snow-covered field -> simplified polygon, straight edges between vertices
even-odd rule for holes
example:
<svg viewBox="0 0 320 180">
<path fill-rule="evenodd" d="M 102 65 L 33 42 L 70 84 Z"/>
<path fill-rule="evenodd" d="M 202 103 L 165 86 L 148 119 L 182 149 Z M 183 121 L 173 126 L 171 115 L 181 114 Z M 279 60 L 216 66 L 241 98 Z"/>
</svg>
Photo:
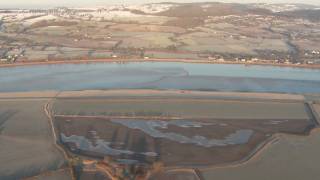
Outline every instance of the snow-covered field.
<svg viewBox="0 0 320 180">
<path fill-rule="evenodd" d="M 136 20 L 138 18 L 155 19 L 160 17 L 153 15 L 167 10 L 176 5 L 170 4 L 145 4 L 143 5 L 114 6 L 98 7 L 79 8 L 59 9 L 59 8 L 51 10 L 37 12 L 29 10 L 11 10 L 11 13 L 0 9 L 0 20 L 7 22 L 21 22 L 25 25 L 30 25 L 37 22 L 47 20 L 56 20 L 60 18 L 66 18 L 84 20 L 94 20 L 98 21 L 103 20 L 119 20 L 128 19 L 128 21 L 132 20 Z"/>
<path fill-rule="evenodd" d="M 255 4 L 254 6 L 259 8 L 266 9 L 267 9 L 273 12 L 281 12 L 290 11 L 306 9 L 317 9 L 317 7 L 313 6 L 305 6 L 297 4 Z"/>
<path fill-rule="evenodd" d="M 169 10 L 171 8 L 176 6 L 178 5 L 171 4 L 167 4 L 161 3 L 163 4 L 152 4 L 136 5 L 128 6 L 128 9 L 134 10 L 138 10 L 148 14 L 154 14 Z"/>
<path fill-rule="evenodd" d="M 43 21 L 47 20 L 46 21 L 50 20 L 54 20 L 58 19 L 58 17 L 53 15 L 42 15 L 44 16 L 40 16 L 38 17 L 25 20 L 24 19 L 24 24 L 26 25 L 30 25 L 37 22 Z"/>
<path fill-rule="evenodd" d="M 17 10 L 10 10 L 11 12 L 6 11 L 0 9 L 0 19 L 7 22 L 13 22 L 18 21 L 23 22 L 28 25 L 41 21 L 46 20 L 54 20 L 60 17 L 73 19 L 94 20 L 100 21 L 101 20 L 122 20 L 129 17 L 129 21 L 133 19 L 134 21 L 138 18 L 153 18 L 158 17 L 157 14 L 158 13 L 164 12 L 172 8 L 179 6 L 179 4 L 163 3 L 155 3 L 153 4 L 131 5 L 124 5 L 102 6 L 97 7 L 75 8 L 59 8 L 51 9 L 47 11 Z M 302 9 L 317 9 L 316 6 L 301 5 L 293 4 L 264 4 L 252 4 L 252 7 L 267 9 L 273 12 L 280 12 L 297 10 Z M 205 10 L 213 5 L 211 4 L 205 4 L 200 7 Z"/>
</svg>

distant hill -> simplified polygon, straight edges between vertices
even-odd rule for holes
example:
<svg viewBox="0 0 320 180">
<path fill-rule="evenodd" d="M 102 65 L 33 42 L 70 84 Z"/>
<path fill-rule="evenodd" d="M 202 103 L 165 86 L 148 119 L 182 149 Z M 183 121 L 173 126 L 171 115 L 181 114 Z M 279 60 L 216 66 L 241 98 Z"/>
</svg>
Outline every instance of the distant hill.
<svg viewBox="0 0 320 180">
<path fill-rule="evenodd" d="M 306 19 L 312 21 L 320 21 L 320 9 L 302 9 L 304 10 L 299 10 L 291 11 L 281 12 L 280 14 L 285 16 L 293 18 L 297 18 Z"/>
<path fill-rule="evenodd" d="M 191 17 L 197 17 L 218 16 L 236 15 L 255 14 L 259 14 L 263 15 L 272 13 L 271 12 L 270 10 L 255 7 L 244 4 L 224 3 L 186 3 L 184 4 L 180 4 L 169 9 L 169 10 L 161 12 L 156 15 L 159 15 L 173 17 L 184 17 L 182 18 Z"/>
<path fill-rule="evenodd" d="M 269 15 L 284 16 L 288 18 L 299 18 L 306 19 L 312 21 L 320 21 L 320 8 L 315 6 L 300 4 L 248 4 L 226 3 L 175 3 L 172 7 L 164 11 L 154 14 L 161 16 L 176 17 L 185 19 L 196 18 L 205 18 L 209 16 L 217 16 L 240 15 L 254 14 L 257 15 Z"/>
</svg>

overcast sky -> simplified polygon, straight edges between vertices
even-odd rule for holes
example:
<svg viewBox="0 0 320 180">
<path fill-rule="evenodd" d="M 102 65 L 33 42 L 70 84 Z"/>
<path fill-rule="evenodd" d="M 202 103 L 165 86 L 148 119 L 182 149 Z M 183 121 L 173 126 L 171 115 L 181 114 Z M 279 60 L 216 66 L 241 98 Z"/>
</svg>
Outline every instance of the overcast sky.
<svg viewBox="0 0 320 180">
<path fill-rule="evenodd" d="M 214 1 L 227 2 L 250 3 L 263 3 L 261 2 L 268 3 L 303 3 L 307 4 L 320 5 L 320 0 L 0 0 L 0 8 L 19 8 L 26 7 L 30 8 L 35 7 L 45 7 L 68 6 L 75 6 L 79 7 L 86 6 L 94 6 L 114 4 L 130 4 L 158 2 L 164 2 L 162 1 L 169 2 L 193 2 Z"/>
</svg>

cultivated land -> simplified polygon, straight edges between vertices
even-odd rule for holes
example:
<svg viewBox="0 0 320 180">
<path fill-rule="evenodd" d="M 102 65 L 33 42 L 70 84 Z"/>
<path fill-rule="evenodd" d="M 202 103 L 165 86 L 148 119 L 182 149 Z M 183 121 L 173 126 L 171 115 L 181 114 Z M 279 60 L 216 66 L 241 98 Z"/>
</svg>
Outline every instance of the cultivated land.
<svg viewBox="0 0 320 180">
<path fill-rule="evenodd" d="M 70 169 L 66 168 L 67 169 L 60 169 L 56 171 L 46 172 L 42 174 L 29 178 L 25 178 L 28 180 L 30 179 L 31 180 L 71 180 L 73 178 L 71 173 Z"/>
<path fill-rule="evenodd" d="M 314 107 L 314 111 L 315 109 L 316 115 L 317 113 L 319 117 L 320 115 L 320 105 L 319 104 L 315 104 Z"/>
<path fill-rule="evenodd" d="M 19 10 L 0 10 L 0 52 L 1 66 L 11 64 L 17 65 L 43 62 L 47 63 L 68 62 L 78 62 L 92 60 L 117 61 L 151 60 L 164 61 L 185 61 L 215 63 L 240 63 L 259 64 L 288 65 L 302 67 L 319 67 L 320 50 L 319 45 L 319 9 L 315 6 L 291 5 L 270 5 L 252 4 L 248 5 L 242 4 L 206 3 L 159 3 L 131 6 L 114 6 L 94 8 L 66 8 Z"/>
<path fill-rule="evenodd" d="M 32 177 L 38 179 L 72 179 L 69 166 L 73 167 L 75 175 L 82 179 L 112 179 L 112 177 L 124 177 L 133 176 L 146 179 L 209 179 L 257 178 L 262 174 L 269 174 L 268 168 L 272 172 L 275 179 L 287 178 L 298 179 L 303 176 L 309 179 L 318 175 L 315 164 L 310 163 L 318 150 L 316 139 L 318 138 L 317 121 L 320 106 L 312 102 L 317 96 L 308 96 L 285 94 L 180 91 L 136 90 L 111 90 L 107 91 L 40 92 L 18 93 L 0 93 L 1 113 L 1 129 L 0 140 L 8 145 L 0 153 L 0 159 L 11 162 L 2 168 L 6 169 L 2 174 L 9 174 L 3 178 L 12 177 Z M 122 174 L 122 170 L 127 170 L 130 175 Z M 58 147 L 54 143 L 54 137 L 57 137 Z M 17 149 L 22 149 L 30 153 L 23 153 Z M 70 164 L 66 165 L 65 154 Z M 53 135 L 51 128 L 55 130 Z"/>
<path fill-rule="evenodd" d="M 314 125 L 306 110 L 306 105 L 301 101 L 293 102 L 246 100 L 218 100 L 209 96 L 204 97 L 194 97 L 188 93 L 177 98 L 173 96 L 169 97 L 164 96 L 138 97 L 130 95 L 126 96 L 113 96 L 109 97 L 70 99 L 58 98 L 53 105 L 53 111 L 58 132 L 68 136 L 74 135 L 88 138 L 88 140 L 94 142 L 98 139 L 117 144 L 123 144 L 117 148 L 141 152 L 153 152 L 158 154 L 150 160 L 144 160 L 144 156 L 133 157 L 130 155 L 126 158 L 150 162 L 159 160 L 168 166 L 175 166 L 186 165 L 194 166 L 217 165 L 240 161 L 250 154 L 256 147 L 275 133 L 306 134 Z M 207 143 L 211 140 L 205 140 L 203 145 L 195 143 L 196 136 L 201 136 L 210 139 L 222 139 L 244 130 L 253 131 L 250 138 L 240 143 L 236 140 L 229 145 L 219 141 L 218 145 Z M 87 149 L 80 146 L 74 147 L 74 142 L 65 144 L 74 151 L 84 151 L 84 154 L 103 157 L 110 154 L 106 152 Z M 159 123 L 170 123 L 164 127 L 158 125 L 144 129 L 149 123 Z M 174 133 L 188 138 L 166 137 L 166 133 Z M 196 123 L 189 128 L 187 124 L 180 126 L 173 122 L 183 123 L 185 121 Z M 162 132 L 155 132 L 158 126 Z M 143 132 L 137 132 L 133 129 L 139 129 Z M 95 136 L 87 135 L 94 132 Z M 130 123 L 137 123 L 131 127 Z M 164 139 L 156 139 L 159 137 L 165 137 Z"/>
<path fill-rule="evenodd" d="M 304 103 L 300 102 L 285 103 L 281 102 L 262 102 L 256 101 L 248 102 L 244 100 L 237 101 L 235 100 L 218 100 L 214 99 L 210 100 L 210 97 L 195 99 L 189 96 L 189 97 L 174 98 L 172 97 L 168 98 L 159 96 L 161 97 L 151 97 L 147 98 L 139 97 L 138 98 L 132 97 L 105 98 L 95 99 L 81 99 L 77 100 L 71 99 L 60 99 L 54 103 L 54 113 L 60 115 L 87 115 L 126 116 L 139 116 L 139 112 L 143 116 L 153 116 L 179 118 L 227 119 L 290 119 L 308 119 L 306 112 L 305 114 Z"/>
<path fill-rule="evenodd" d="M 12 98 L 14 99 L 0 99 L 0 142 L 1 146 L 0 151 L 0 161 L 3 162 L 0 169 L 0 179 L 17 179 L 34 176 L 39 174 L 57 170 L 66 166 L 66 160 L 61 152 L 55 147 L 48 119 L 44 111 L 44 106 L 47 100 L 35 99 L 25 99 L 27 100 Z"/>
<path fill-rule="evenodd" d="M 319 130 L 315 130 L 310 136 L 306 137 L 290 136 L 284 135 L 280 136 L 278 141 L 269 146 L 265 149 L 253 160 L 244 165 L 225 168 L 205 169 L 201 171 L 205 179 L 235 180 L 240 179 L 253 179 L 270 180 L 268 179 L 280 180 L 284 179 L 297 180 L 303 179 L 312 180 L 320 176 L 317 166 L 317 162 L 320 160 L 318 154 L 320 147 L 318 141 L 320 137 Z"/>
</svg>

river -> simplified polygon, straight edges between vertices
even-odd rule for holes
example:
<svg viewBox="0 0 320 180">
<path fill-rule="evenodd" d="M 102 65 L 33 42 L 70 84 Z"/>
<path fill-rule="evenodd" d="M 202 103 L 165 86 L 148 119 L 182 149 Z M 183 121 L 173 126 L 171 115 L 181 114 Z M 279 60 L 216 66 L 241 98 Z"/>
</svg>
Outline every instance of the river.
<svg viewBox="0 0 320 180">
<path fill-rule="evenodd" d="M 75 90 L 98 89 L 118 89 L 122 88 L 135 89 L 149 88 L 152 89 L 175 89 L 198 90 L 230 91 L 253 92 L 303 93 L 320 93 L 320 70 L 288 67 L 264 66 L 229 65 L 225 64 L 203 64 L 185 63 L 163 62 L 137 62 L 124 64 L 112 63 L 72 64 L 44 65 L 0 68 L 0 92 L 42 91 L 45 90 Z"/>
</svg>

